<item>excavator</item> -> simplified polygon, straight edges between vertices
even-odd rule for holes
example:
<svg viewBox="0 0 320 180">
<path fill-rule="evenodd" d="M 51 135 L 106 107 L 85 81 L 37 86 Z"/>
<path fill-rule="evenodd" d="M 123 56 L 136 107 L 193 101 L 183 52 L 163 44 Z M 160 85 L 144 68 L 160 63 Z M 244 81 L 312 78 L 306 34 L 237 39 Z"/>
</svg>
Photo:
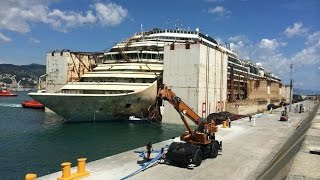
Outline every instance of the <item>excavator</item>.
<svg viewBox="0 0 320 180">
<path fill-rule="evenodd" d="M 214 121 L 206 118 L 202 118 L 196 113 L 184 102 L 169 88 L 164 84 L 159 87 L 158 93 L 158 97 L 169 102 L 175 109 L 179 114 L 182 120 L 188 131 L 187 131 L 180 136 L 180 140 L 183 142 L 175 142 L 171 143 L 169 147 L 166 155 L 166 159 L 173 163 L 181 166 L 190 165 L 199 166 L 204 159 L 209 158 L 216 158 L 218 154 L 218 151 L 222 151 L 222 142 L 215 139 L 215 134 L 217 131 L 217 127 Z M 185 116 L 195 123 L 197 129 L 192 129 L 187 122 Z"/>
</svg>

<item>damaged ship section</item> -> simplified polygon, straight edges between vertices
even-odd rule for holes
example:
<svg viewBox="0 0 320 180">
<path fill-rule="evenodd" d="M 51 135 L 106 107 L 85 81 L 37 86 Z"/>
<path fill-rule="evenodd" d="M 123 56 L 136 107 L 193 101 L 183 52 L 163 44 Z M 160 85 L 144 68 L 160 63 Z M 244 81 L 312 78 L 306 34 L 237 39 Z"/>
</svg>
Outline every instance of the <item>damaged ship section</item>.
<svg viewBox="0 0 320 180">
<path fill-rule="evenodd" d="M 117 44 L 105 52 L 74 52 L 67 50 L 47 52 L 46 89 L 42 89 L 37 93 L 30 93 L 29 95 L 43 104 L 47 107 L 61 116 L 67 121 L 95 121 L 126 118 L 133 116 L 144 118 L 148 117 L 152 119 L 172 119 L 167 123 L 177 123 L 172 107 L 167 106 L 156 99 L 157 90 L 160 84 L 165 83 L 170 85 L 173 90 L 180 94 L 186 101 L 201 117 L 206 118 L 209 114 L 228 111 L 234 114 L 248 114 L 263 110 L 269 102 L 276 104 L 282 101 L 288 101 L 289 87 L 281 84 L 281 80 L 271 72 L 264 68 L 261 64 L 242 59 L 233 51 L 220 45 L 211 37 L 201 33 L 198 28 L 196 31 L 184 30 L 166 30 L 155 28 L 149 31 L 136 33 L 131 37 Z"/>
</svg>

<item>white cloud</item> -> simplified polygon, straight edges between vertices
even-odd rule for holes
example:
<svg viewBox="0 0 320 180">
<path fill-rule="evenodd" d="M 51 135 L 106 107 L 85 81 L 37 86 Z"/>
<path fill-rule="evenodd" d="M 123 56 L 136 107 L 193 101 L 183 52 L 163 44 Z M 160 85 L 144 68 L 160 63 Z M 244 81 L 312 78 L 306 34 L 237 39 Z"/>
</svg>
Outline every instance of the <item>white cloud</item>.
<svg viewBox="0 0 320 180">
<path fill-rule="evenodd" d="M 273 50 L 278 48 L 279 46 L 279 44 L 277 40 L 275 39 L 270 39 L 272 40 L 266 39 L 262 39 L 259 44 L 259 47 L 263 49 L 263 48 L 267 49 L 271 49 Z"/>
<path fill-rule="evenodd" d="M 290 56 L 283 55 L 281 51 L 281 47 L 287 46 L 287 43 L 282 41 L 278 39 L 270 39 L 264 38 L 257 42 L 256 43 L 251 41 L 244 35 L 233 36 L 228 38 L 228 42 L 230 43 L 230 47 L 237 52 L 242 59 L 249 59 L 254 62 L 258 62 L 262 63 L 263 67 L 270 70 L 275 74 L 281 77 L 284 83 L 288 83 L 290 70 L 289 65 L 292 61 L 294 63 L 294 67 L 297 72 L 301 71 L 300 67 L 316 66 L 320 71 L 320 66 L 318 65 L 320 62 L 320 30 L 307 36 L 304 48 Z M 313 79 L 317 77 L 312 76 Z"/>
<path fill-rule="evenodd" d="M 284 79 L 288 77 L 290 70 L 288 65 L 292 62 L 296 68 L 304 66 L 320 63 L 320 31 L 319 31 L 307 36 L 306 47 L 291 56 L 284 56 L 280 51 L 280 47 L 286 45 L 286 43 L 280 42 L 275 39 L 268 40 L 270 39 L 262 39 L 259 44 L 259 48 L 254 50 L 252 54 L 253 59 L 258 59 L 262 60 L 262 64 L 270 69 L 275 73 L 283 77 Z"/>
<path fill-rule="evenodd" d="M 230 48 L 237 53 L 240 57 L 240 58 L 245 59 L 250 59 L 250 55 L 252 47 L 251 45 L 243 43 L 243 42 L 240 41 L 236 43 L 230 43 Z"/>
<path fill-rule="evenodd" d="M 0 42 L 5 42 L 5 43 L 13 41 L 11 39 L 0 32 Z"/>
<path fill-rule="evenodd" d="M 303 28 L 303 24 L 300 22 L 296 22 L 291 26 L 287 27 L 283 33 L 285 33 L 283 34 L 290 38 L 296 36 L 301 36 L 306 34 L 308 30 L 307 28 Z"/>
<path fill-rule="evenodd" d="M 30 23 L 39 22 L 46 22 L 47 20 L 47 13 L 48 9 L 47 5 L 39 0 L 22 1 L 16 0 L 12 0 L 10 1 L 0 1 L 0 29 L 4 29 L 18 32 L 25 33 L 30 31 Z"/>
<path fill-rule="evenodd" d="M 252 50 L 253 46 L 250 43 L 248 39 L 245 35 L 236 35 L 238 36 L 233 36 L 228 38 L 228 43 L 230 44 L 230 48 L 238 54 L 243 59 L 250 59 L 250 54 Z"/>
<path fill-rule="evenodd" d="M 231 13 L 232 12 L 226 9 L 222 6 L 217 6 L 214 8 L 210 8 L 208 9 L 208 13 L 213 14 L 217 16 L 216 20 L 218 20 L 224 18 L 229 18 Z"/>
<path fill-rule="evenodd" d="M 308 34 L 306 45 L 311 45 L 319 43 L 320 39 L 320 31 L 315 32 L 313 34 L 309 35 Z"/>
<path fill-rule="evenodd" d="M 284 56 L 283 55 L 283 54 L 279 52 L 273 52 L 267 55 L 265 55 L 260 52 L 261 53 L 259 53 L 255 55 L 256 60 L 260 61 L 265 68 L 271 70 L 271 72 L 283 78 L 284 77 L 289 77 L 290 68 L 289 67 L 290 61 L 291 60 Z"/>
<path fill-rule="evenodd" d="M 286 42 L 279 42 L 280 46 L 287 46 L 288 43 Z"/>
<path fill-rule="evenodd" d="M 101 3 L 97 3 L 96 2 L 95 7 L 97 13 L 97 17 L 102 25 L 107 26 L 113 26 L 117 25 L 123 21 L 126 17 L 128 13 L 126 9 L 125 9 L 120 6 L 113 3 L 105 4 Z"/>
<path fill-rule="evenodd" d="M 217 44 L 223 45 L 224 43 L 222 39 L 223 38 L 217 37 L 213 38 L 219 43 Z"/>
<path fill-rule="evenodd" d="M 77 13 L 72 11 L 68 11 L 64 12 L 60 10 L 56 9 L 52 10 L 54 11 L 48 13 L 48 16 L 47 14 L 50 23 L 53 28 L 59 31 L 66 32 L 75 27 L 80 27 L 86 25 L 92 24 L 96 22 L 96 18 L 92 13 L 92 11 L 88 11 L 85 13 Z"/>
<path fill-rule="evenodd" d="M 290 70 L 289 65 L 291 61 L 291 59 L 285 56 L 281 53 L 281 51 L 280 47 L 285 46 L 288 44 L 286 43 L 276 39 L 272 39 L 262 38 L 258 44 L 257 43 L 258 48 L 254 48 L 252 52 L 252 59 L 257 60 L 255 61 L 260 61 L 264 67 L 280 77 L 285 81 L 283 82 L 288 82 L 288 79 Z"/>
<path fill-rule="evenodd" d="M 221 14 L 225 12 L 225 8 L 221 6 L 217 6 L 214 8 L 209 9 L 209 13 L 216 14 Z"/>
<path fill-rule="evenodd" d="M 320 31 L 318 31 L 308 36 L 306 44 L 307 46 L 295 55 L 292 57 L 292 61 L 299 66 L 303 65 L 312 64 L 316 64 L 320 62 Z M 313 38 L 315 39 L 312 39 Z"/>
<path fill-rule="evenodd" d="M 303 88 L 304 87 L 304 83 L 302 82 L 294 82 L 293 85 L 293 87 L 298 87 Z"/>
<path fill-rule="evenodd" d="M 90 6 L 88 10 L 84 11 L 64 11 L 57 9 L 50 9 L 47 3 L 50 1 L 32 0 L 25 1 L 15 0 L 8 1 L 0 1 L 0 30 L 3 29 L 17 32 L 24 33 L 31 31 L 31 23 L 44 23 L 50 25 L 54 29 L 59 31 L 66 32 L 74 28 L 88 25 L 99 24 L 103 26 L 114 26 L 119 24 L 126 18 L 128 13 L 126 9 L 121 6 L 114 3 L 105 3 L 98 2 Z"/>
<path fill-rule="evenodd" d="M 283 56 L 279 51 L 279 47 L 287 45 L 284 43 L 280 42 L 276 39 L 269 39 L 265 38 L 256 43 L 250 41 L 247 36 L 243 35 L 238 35 L 227 38 L 230 45 L 231 49 L 235 51 L 242 59 L 248 59 L 254 62 L 260 62 L 267 69 L 272 70 L 273 73 L 279 76 L 285 76 L 289 73 L 289 69 L 288 65 L 291 60 Z"/>
<path fill-rule="evenodd" d="M 228 41 L 231 42 L 241 42 L 239 41 L 246 43 L 250 42 L 249 41 L 248 38 L 244 35 L 239 35 L 235 36 L 232 36 L 228 38 Z"/>
<path fill-rule="evenodd" d="M 35 38 L 31 38 L 33 37 L 29 38 L 29 41 L 32 43 L 36 43 L 36 44 L 40 43 L 40 40 L 39 40 Z"/>
</svg>

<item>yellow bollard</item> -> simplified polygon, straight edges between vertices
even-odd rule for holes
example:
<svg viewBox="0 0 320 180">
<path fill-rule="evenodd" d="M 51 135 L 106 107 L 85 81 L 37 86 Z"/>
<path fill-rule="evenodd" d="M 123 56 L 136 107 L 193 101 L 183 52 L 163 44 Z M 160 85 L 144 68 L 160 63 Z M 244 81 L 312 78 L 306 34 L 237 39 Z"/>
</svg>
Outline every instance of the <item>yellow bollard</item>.
<svg viewBox="0 0 320 180">
<path fill-rule="evenodd" d="M 223 125 L 222 128 L 227 128 L 228 126 L 227 125 L 227 121 L 223 121 Z"/>
<path fill-rule="evenodd" d="M 80 158 L 76 160 L 78 161 L 78 163 L 77 172 L 71 174 L 71 163 L 69 162 L 65 162 L 61 164 L 62 168 L 62 176 L 56 179 L 59 180 L 72 180 L 79 179 L 84 177 L 89 176 L 90 173 L 87 171 L 85 169 L 86 158 Z"/>
<path fill-rule="evenodd" d="M 71 170 L 71 163 L 69 162 L 65 162 L 61 164 L 62 168 L 62 177 L 58 179 L 65 179 L 70 178 Z"/>
<path fill-rule="evenodd" d="M 89 172 L 85 170 L 86 158 L 81 158 L 77 159 L 78 163 L 77 171 L 77 175 L 78 177 L 81 176 L 85 176 L 89 175 Z"/>
<path fill-rule="evenodd" d="M 37 176 L 36 174 L 33 174 L 29 173 L 31 174 L 26 174 L 25 179 L 26 180 L 35 180 Z"/>
<path fill-rule="evenodd" d="M 85 164 L 86 158 L 81 158 L 77 159 L 78 162 L 77 173 L 81 173 L 85 172 Z"/>
</svg>

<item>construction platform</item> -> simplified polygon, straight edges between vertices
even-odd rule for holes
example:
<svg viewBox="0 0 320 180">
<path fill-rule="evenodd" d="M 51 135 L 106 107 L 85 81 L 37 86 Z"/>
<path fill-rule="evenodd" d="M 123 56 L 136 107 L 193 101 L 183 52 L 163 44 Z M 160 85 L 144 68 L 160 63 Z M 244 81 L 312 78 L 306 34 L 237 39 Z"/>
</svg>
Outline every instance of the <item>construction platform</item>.
<svg viewBox="0 0 320 180">
<path fill-rule="evenodd" d="M 294 161 L 289 173 L 287 179 L 291 180 L 310 179 L 320 179 L 320 166 L 319 168 L 320 162 L 320 110 L 319 108 L 316 115 L 313 119 L 311 123 L 310 129 L 306 132 L 303 144 L 300 150 L 297 154 Z M 311 154 L 310 151 L 314 151 Z"/>
<path fill-rule="evenodd" d="M 205 159 L 200 166 L 192 169 L 182 168 L 163 164 L 159 164 L 129 178 L 130 179 L 151 179 L 155 180 L 174 179 L 255 179 L 265 168 L 301 123 L 309 115 L 309 111 L 302 113 L 294 113 L 292 107 L 292 112 L 288 113 L 290 122 L 279 121 L 280 117 L 281 109 L 277 109 L 273 110 L 272 114 L 255 114 L 256 120 L 254 127 L 253 122 L 249 122 L 249 118 L 245 118 L 232 122 L 231 128 L 222 128 L 219 124 L 219 129 L 216 135 L 216 139 L 223 142 L 223 151 L 214 159 Z M 90 176 L 83 178 L 88 180 L 107 179 L 119 179 L 128 175 L 141 167 L 138 163 L 144 160 L 133 151 L 144 151 L 146 147 L 136 149 L 118 154 L 88 163 L 85 168 L 90 172 Z M 154 150 L 168 145 L 174 141 L 178 141 L 178 138 L 161 142 L 153 145 Z M 61 176 L 61 171 L 37 179 L 56 179 Z M 304 107 L 312 109 L 316 104 L 312 101 L 303 101 Z M 72 168 L 72 171 L 76 171 L 76 168 Z"/>
</svg>

